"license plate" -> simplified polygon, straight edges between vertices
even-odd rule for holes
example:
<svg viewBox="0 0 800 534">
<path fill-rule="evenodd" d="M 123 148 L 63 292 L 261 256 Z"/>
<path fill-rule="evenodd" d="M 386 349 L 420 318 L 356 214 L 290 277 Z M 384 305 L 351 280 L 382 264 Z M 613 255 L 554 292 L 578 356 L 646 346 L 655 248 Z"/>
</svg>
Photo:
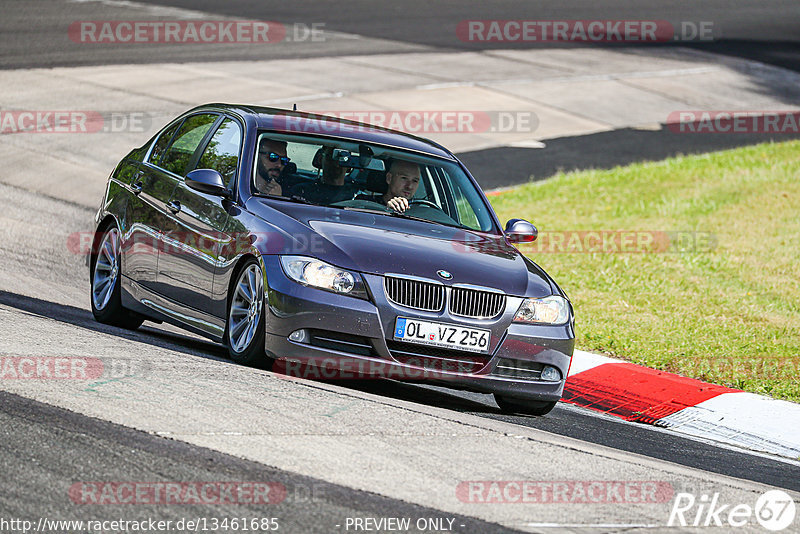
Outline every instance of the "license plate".
<svg viewBox="0 0 800 534">
<path fill-rule="evenodd" d="M 394 340 L 465 351 L 481 353 L 488 353 L 491 334 L 489 330 L 470 328 L 456 325 L 439 323 L 402 317 L 397 317 L 394 333 Z"/>
</svg>

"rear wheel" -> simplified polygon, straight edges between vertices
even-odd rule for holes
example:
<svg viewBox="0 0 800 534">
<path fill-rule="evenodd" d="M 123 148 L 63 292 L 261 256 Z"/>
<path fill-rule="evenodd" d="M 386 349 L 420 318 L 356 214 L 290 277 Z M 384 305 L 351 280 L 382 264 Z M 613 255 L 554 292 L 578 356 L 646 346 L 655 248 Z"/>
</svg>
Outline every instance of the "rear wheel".
<svg viewBox="0 0 800 534">
<path fill-rule="evenodd" d="M 91 304 L 94 317 L 99 322 L 128 329 L 137 329 L 144 320 L 142 316 L 123 308 L 121 304 L 120 271 L 120 234 L 117 226 L 109 226 L 101 236 L 92 258 L 91 281 Z"/>
<path fill-rule="evenodd" d="M 556 401 L 527 401 L 519 399 L 501 396 L 494 393 L 495 401 L 504 413 L 510 413 L 530 415 L 541 416 L 550 412 L 556 405 Z"/>
<path fill-rule="evenodd" d="M 264 290 L 264 280 L 260 264 L 255 260 L 250 260 L 241 268 L 232 287 L 229 302 L 225 339 L 231 359 L 240 364 L 253 366 L 258 365 L 263 366 L 268 365 L 269 361 L 264 351 L 265 333 Z"/>
</svg>

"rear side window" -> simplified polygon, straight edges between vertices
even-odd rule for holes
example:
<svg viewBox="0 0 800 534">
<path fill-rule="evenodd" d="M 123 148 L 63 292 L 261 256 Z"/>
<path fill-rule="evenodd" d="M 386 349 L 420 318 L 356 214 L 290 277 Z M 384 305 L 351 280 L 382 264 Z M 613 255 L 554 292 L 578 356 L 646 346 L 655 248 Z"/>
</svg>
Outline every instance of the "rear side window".
<svg viewBox="0 0 800 534">
<path fill-rule="evenodd" d="M 166 170 L 180 176 L 184 176 L 195 152 L 218 117 L 217 115 L 203 114 L 187 117 L 176 134 L 172 143 L 162 159 L 160 166 Z"/>
<path fill-rule="evenodd" d="M 222 176 L 224 182 L 230 186 L 236 173 L 239 157 L 241 142 L 241 129 L 238 123 L 231 119 L 225 119 L 221 124 L 209 142 L 200 159 L 197 168 L 212 169 L 217 170 Z"/>
<path fill-rule="evenodd" d="M 158 138 L 151 152 L 148 162 L 155 165 L 159 165 L 159 162 L 175 132 L 182 123 L 182 121 L 177 121 L 163 132 Z"/>
</svg>

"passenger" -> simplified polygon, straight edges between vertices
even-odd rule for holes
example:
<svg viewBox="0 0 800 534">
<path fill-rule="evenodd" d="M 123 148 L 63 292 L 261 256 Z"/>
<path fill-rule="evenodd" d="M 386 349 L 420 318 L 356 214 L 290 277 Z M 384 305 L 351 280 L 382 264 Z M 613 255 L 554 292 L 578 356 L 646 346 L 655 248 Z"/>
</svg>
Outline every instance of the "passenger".
<svg viewBox="0 0 800 534">
<path fill-rule="evenodd" d="M 371 195 L 360 195 L 355 199 L 360 200 L 368 200 L 382 204 L 395 211 L 402 212 L 408 210 L 410 206 L 409 202 L 416 192 L 420 181 L 420 169 L 418 164 L 403 160 L 393 160 L 386 174 L 387 191 L 382 195 L 377 194 Z"/>
<path fill-rule="evenodd" d="M 346 175 L 351 169 L 347 167 L 341 167 L 337 161 L 333 159 L 333 147 L 323 147 L 319 165 L 322 171 L 320 179 L 314 182 L 299 184 L 291 189 L 291 194 L 316 204 L 330 204 L 353 199 L 360 187 L 351 180 L 347 179 Z"/>
<path fill-rule="evenodd" d="M 257 164 L 256 187 L 259 192 L 271 195 L 282 195 L 283 188 L 284 170 L 291 160 L 287 156 L 287 143 L 284 141 L 279 141 L 267 138 L 262 138 L 259 145 Z"/>
</svg>

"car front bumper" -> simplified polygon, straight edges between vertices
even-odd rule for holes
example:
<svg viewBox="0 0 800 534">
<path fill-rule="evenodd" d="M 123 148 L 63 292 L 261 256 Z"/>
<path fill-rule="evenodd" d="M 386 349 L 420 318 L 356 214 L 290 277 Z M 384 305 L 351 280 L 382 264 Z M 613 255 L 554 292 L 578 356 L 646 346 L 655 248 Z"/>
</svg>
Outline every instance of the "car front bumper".
<svg viewBox="0 0 800 534">
<path fill-rule="evenodd" d="M 433 314 L 399 306 L 387 300 L 383 291 L 383 276 L 363 275 L 372 299 L 368 301 L 298 284 L 285 276 L 276 257 L 264 257 L 268 284 L 265 350 L 269 356 L 281 362 L 278 368 L 290 376 L 330 380 L 372 377 L 435 383 L 449 387 L 530 400 L 555 401 L 561 398 L 574 347 L 574 330 L 571 323 L 557 326 L 520 324 L 511 322 L 522 299 L 509 296 L 506 311 L 496 320 L 473 320 L 449 316 L 446 311 Z M 392 337 L 397 316 L 489 329 L 493 334 L 488 355 L 477 355 L 395 341 Z M 560 375 L 560 380 L 543 380 L 538 374 L 545 365 L 555 367 Z M 289 339 L 294 331 L 296 340 Z"/>
</svg>

